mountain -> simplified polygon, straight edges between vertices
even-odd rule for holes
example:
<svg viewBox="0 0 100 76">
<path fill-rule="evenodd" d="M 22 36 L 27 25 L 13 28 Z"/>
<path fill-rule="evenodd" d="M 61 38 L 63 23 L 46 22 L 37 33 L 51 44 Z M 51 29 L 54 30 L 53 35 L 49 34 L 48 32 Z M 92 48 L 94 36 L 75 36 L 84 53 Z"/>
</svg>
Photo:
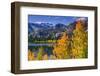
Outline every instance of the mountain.
<svg viewBox="0 0 100 76">
<path fill-rule="evenodd" d="M 72 35 L 74 28 L 75 30 L 76 24 L 79 20 L 80 21 L 82 22 L 84 26 L 86 31 L 87 31 L 88 25 L 88 20 L 84 18 L 77 18 L 79 19 L 75 19 L 77 20 L 67 25 L 61 24 L 63 23 L 58 23 L 54 25 L 55 24 L 47 23 L 41 23 L 43 22 L 39 23 L 28 23 L 28 34 L 29 38 L 32 37 L 32 39 L 40 39 L 38 40 L 43 39 L 43 40 L 54 39 L 59 38 L 62 34 L 62 32 L 67 31 L 67 33 L 70 37 Z"/>
<path fill-rule="evenodd" d="M 28 23 L 28 31 L 29 33 L 36 29 L 38 30 L 43 29 L 47 29 L 52 28 L 53 24 L 47 23 Z"/>
<path fill-rule="evenodd" d="M 88 28 L 88 19 L 86 18 L 77 18 L 79 19 L 75 19 L 77 20 L 67 25 L 67 33 L 70 33 L 68 34 L 72 33 L 75 28 L 78 21 L 82 22 L 84 29 L 87 30 Z"/>
</svg>

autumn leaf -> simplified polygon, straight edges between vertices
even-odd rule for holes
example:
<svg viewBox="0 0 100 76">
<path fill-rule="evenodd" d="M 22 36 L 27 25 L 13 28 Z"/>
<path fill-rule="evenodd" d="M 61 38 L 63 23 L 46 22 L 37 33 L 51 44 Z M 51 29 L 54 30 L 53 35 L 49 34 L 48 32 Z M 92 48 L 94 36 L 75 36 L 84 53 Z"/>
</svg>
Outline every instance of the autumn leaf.
<svg viewBox="0 0 100 76">
<path fill-rule="evenodd" d="M 79 21 L 78 23 L 77 21 L 76 28 L 73 32 L 71 45 L 72 51 L 72 58 L 86 58 L 87 56 L 87 52 L 88 48 L 87 50 L 88 46 L 88 40 L 87 42 L 88 38 L 88 35 L 86 31 L 85 31 L 83 26 L 81 22 Z"/>
<path fill-rule="evenodd" d="M 55 57 L 58 59 L 63 59 L 68 58 L 68 45 L 69 47 L 68 37 L 66 33 L 67 32 L 63 32 L 62 37 L 61 38 L 57 40 L 57 42 L 54 47 L 53 54 L 57 56 Z"/>
</svg>

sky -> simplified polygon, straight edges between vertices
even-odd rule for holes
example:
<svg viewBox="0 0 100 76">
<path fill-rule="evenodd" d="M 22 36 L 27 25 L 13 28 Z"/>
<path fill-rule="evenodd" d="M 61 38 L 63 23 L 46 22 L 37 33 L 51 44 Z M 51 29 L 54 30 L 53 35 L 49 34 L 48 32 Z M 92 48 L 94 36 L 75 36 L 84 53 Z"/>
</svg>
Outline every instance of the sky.
<svg viewBox="0 0 100 76">
<path fill-rule="evenodd" d="M 66 25 L 75 21 L 77 21 L 75 20 L 81 18 L 85 18 L 87 17 L 82 17 L 68 16 L 57 16 L 43 15 L 28 15 L 28 22 L 31 23 L 52 23 L 54 25 L 60 23 L 65 24 Z"/>
</svg>

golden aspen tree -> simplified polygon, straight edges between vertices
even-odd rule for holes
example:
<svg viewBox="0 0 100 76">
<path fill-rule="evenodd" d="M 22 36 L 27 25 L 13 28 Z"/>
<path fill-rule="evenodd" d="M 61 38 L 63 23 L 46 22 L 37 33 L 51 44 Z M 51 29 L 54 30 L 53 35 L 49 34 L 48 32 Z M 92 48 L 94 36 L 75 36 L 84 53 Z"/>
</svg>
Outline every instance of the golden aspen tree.
<svg viewBox="0 0 100 76">
<path fill-rule="evenodd" d="M 37 60 L 42 60 L 43 52 L 44 51 L 42 46 L 41 48 L 40 46 L 39 51 L 37 56 Z"/>
<path fill-rule="evenodd" d="M 72 49 L 72 58 L 86 58 L 87 56 L 87 52 L 88 54 L 87 50 L 88 51 L 87 47 L 88 49 L 88 44 L 87 39 L 88 41 L 88 35 L 86 31 L 84 29 L 83 25 L 81 21 L 78 21 L 76 25 L 76 28 L 73 32 L 71 45 Z"/>
<path fill-rule="evenodd" d="M 35 59 L 34 54 L 33 52 L 29 50 L 28 53 L 28 60 L 34 60 Z"/>
<path fill-rule="evenodd" d="M 50 59 L 55 59 L 53 60 L 57 59 L 56 56 L 52 55 L 50 55 Z"/>
<path fill-rule="evenodd" d="M 68 36 L 67 36 L 66 32 L 63 32 L 62 37 L 61 38 L 57 40 L 57 42 L 54 47 L 53 53 L 56 57 L 58 59 L 64 59 L 68 58 L 69 54 L 68 56 L 68 50 L 69 52 L 68 48 L 69 44 L 68 40 Z"/>
<path fill-rule="evenodd" d="M 43 60 L 48 60 L 48 55 L 46 53 L 43 57 Z"/>
</svg>

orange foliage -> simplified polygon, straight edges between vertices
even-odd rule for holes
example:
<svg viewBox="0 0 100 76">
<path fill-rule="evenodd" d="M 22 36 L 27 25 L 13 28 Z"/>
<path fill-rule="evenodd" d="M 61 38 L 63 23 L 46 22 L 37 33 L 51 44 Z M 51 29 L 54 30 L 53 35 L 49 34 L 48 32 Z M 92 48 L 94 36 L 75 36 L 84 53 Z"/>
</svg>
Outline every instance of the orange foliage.
<svg viewBox="0 0 100 76">
<path fill-rule="evenodd" d="M 56 55 L 57 59 L 63 59 L 68 58 L 68 37 L 64 31 L 62 38 L 61 36 L 61 39 L 57 40 L 57 42 L 54 47 L 53 54 Z"/>
<path fill-rule="evenodd" d="M 78 21 L 76 25 L 76 30 L 84 29 L 83 28 L 81 21 Z"/>
<path fill-rule="evenodd" d="M 73 32 L 72 41 L 72 46 L 71 44 L 72 48 L 72 57 L 75 58 L 83 58 L 87 57 L 87 52 L 88 48 L 87 50 L 88 45 L 88 41 L 87 43 L 88 37 L 87 32 L 85 31 L 83 26 L 81 22 L 79 21 L 78 23 L 77 21 L 76 28 Z"/>
<path fill-rule="evenodd" d="M 46 53 L 43 57 L 43 60 L 48 60 L 48 55 Z"/>
<path fill-rule="evenodd" d="M 35 58 L 34 57 L 34 53 L 33 52 L 29 50 L 28 53 L 28 60 L 34 60 Z"/>
</svg>

